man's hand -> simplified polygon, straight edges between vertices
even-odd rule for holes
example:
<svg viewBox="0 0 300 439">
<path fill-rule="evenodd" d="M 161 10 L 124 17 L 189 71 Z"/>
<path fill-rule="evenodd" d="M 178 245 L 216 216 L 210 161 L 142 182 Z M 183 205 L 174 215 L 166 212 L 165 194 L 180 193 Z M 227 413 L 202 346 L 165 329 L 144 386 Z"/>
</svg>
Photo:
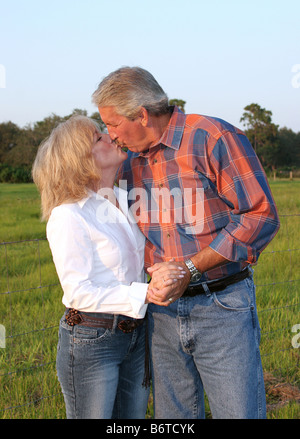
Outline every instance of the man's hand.
<svg viewBox="0 0 300 439">
<path fill-rule="evenodd" d="M 149 274 L 153 277 L 149 285 L 147 296 L 147 301 L 162 306 L 167 306 L 182 296 L 190 282 L 190 273 L 184 262 L 179 262 L 169 261 L 171 262 L 157 263 L 148 269 Z M 174 274 L 173 282 L 169 282 L 167 286 L 164 280 L 164 275 L 169 272 Z"/>
</svg>

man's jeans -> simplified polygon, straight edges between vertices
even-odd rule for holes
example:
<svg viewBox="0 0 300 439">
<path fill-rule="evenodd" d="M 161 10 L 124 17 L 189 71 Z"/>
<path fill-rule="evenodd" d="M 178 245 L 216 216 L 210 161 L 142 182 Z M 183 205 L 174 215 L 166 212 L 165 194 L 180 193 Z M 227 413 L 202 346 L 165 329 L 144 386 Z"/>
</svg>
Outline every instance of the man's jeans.
<svg viewBox="0 0 300 439">
<path fill-rule="evenodd" d="M 93 328 L 77 325 L 72 327 L 67 324 L 63 315 L 60 324 L 57 357 L 57 372 L 64 396 L 67 416 L 68 419 L 108 419 L 112 418 L 123 419 L 144 419 L 147 408 L 149 389 L 145 389 L 142 385 L 145 367 L 145 323 L 130 333 L 125 333 L 116 327 L 117 323 L 117 315 L 114 319 L 114 326 L 112 330 L 101 328 Z M 103 314 L 103 318 L 109 318 L 109 314 Z"/>
<path fill-rule="evenodd" d="M 206 293 L 193 297 L 183 297 L 167 307 L 162 307 L 152 304 L 148 306 L 150 341 L 152 352 L 152 372 L 154 384 L 154 398 L 155 418 L 168 419 L 184 418 L 188 419 L 205 418 L 203 387 L 207 395 L 213 419 L 253 419 L 266 417 L 266 408 L 263 375 L 259 350 L 260 330 L 256 311 L 255 296 L 255 288 L 251 277 L 229 286 L 225 290 L 211 294 L 205 284 Z"/>
</svg>

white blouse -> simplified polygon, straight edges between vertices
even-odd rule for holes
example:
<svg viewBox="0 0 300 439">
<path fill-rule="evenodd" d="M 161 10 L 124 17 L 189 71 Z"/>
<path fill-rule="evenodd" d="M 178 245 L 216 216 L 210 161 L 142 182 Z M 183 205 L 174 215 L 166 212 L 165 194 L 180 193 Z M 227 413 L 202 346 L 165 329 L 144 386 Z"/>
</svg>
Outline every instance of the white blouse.
<svg viewBox="0 0 300 439">
<path fill-rule="evenodd" d="M 145 238 L 138 228 L 128 207 L 127 198 L 127 192 L 115 186 L 114 192 L 118 200 L 120 209 L 98 193 L 90 191 L 88 197 L 72 204 L 64 204 L 54 208 L 51 213 L 47 226 L 47 236 L 60 282 L 63 290 L 63 303 L 66 307 L 88 312 L 99 312 L 115 314 L 122 314 L 135 318 L 144 318 L 147 307 L 145 301 L 147 290 L 146 275 L 144 271 L 144 254 Z"/>
</svg>

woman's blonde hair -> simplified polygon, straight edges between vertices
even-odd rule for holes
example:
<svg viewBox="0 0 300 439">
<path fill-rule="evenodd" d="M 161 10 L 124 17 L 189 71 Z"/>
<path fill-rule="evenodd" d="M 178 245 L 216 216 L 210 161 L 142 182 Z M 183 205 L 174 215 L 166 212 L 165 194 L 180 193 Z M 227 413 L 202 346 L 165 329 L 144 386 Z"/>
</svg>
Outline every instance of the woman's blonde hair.
<svg viewBox="0 0 300 439">
<path fill-rule="evenodd" d="M 76 115 L 71 117 L 66 121 L 59 124 L 51 133 L 49 137 L 42 142 L 39 148 L 33 165 L 32 172 L 33 179 L 39 190 L 41 195 L 41 199 L 42 219 L 46 221 L 49 217 L 53 208 L 63 203 L 69 203 L 78 201 L 87 196 L 88 188 L 98 184 L 101 177 L 95 163 L 92 153 L 93 136 L 96 131 L 100 131 L 99 127 L 95 121 L 87 117 L 79 115 Z"/>
</svg>

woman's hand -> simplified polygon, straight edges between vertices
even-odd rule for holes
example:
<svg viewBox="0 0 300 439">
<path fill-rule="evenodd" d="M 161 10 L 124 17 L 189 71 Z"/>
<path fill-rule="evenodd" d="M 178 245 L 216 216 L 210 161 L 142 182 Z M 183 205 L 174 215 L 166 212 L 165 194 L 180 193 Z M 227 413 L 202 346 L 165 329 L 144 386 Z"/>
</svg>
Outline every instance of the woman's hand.
<svg viewBox="0 0 300 439">
<path fill-rule="evenodd" d="M 171 285 L 184 277 L 185 273 L 185 269 L 181 266 L 174 262 L 173 258 L 170 262 L 157 263 L 148 269 L 149 274 L 151 277 L 151 286 L 156 289 L 162 289 L 166 287 Z"/>
<path fill-rule="evenodd" d="M 170 262 L 158 263 L 147 269 L 152 278 L 148 288 L 147 297 L 147 303 L 151 302 L 163 306 L 168 306 L 172 302 L 178 299 L 183 293 L 187 287 L 190 281 L 190 273 L 184 262 L 176 262 L 172 259 Z"/>
</svg>

